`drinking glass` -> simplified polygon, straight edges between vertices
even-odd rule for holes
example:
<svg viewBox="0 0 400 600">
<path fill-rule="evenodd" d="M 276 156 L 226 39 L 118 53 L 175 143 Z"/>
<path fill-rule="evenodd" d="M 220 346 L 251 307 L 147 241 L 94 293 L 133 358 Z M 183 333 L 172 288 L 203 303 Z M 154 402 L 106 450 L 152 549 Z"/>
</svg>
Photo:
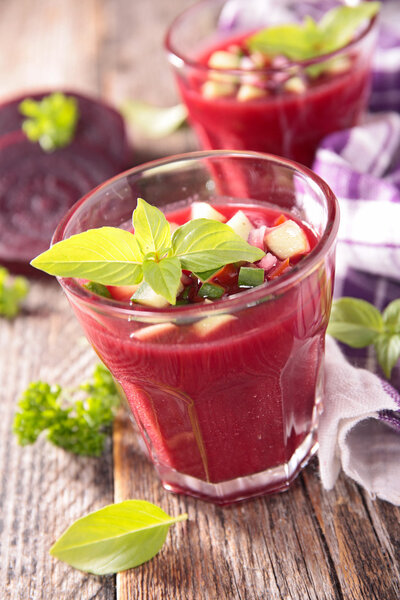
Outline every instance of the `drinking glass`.
<svg viewBox="0 0 400 600">
<path fill-rule="evenodd" d="M 65 217 L 54 234 L 53 244 L 90 228 L 112 226 L 130 230 L 132 213 L 140 196 L 166 213 L 178 210 L 196 201 L 243 206 L 255 205 L 262 209 L 282 211 L 306 223 L 318 238 L 317 246 L 288 272 L 270 282 L 215 302 L 160 308 L 125 303 L 95 295 L 74 278 L 59 278 L 60 283 L 90 343 L 120 385 L 162 483 L 166 489 L 225 504 L 262 494 L 285 490 L 316 450 L 318 417 L 322 407 L 324 340 L 331 304 L 334 270 L 334 250 L 339 218 L 337 202 L 329 187 L 312 171 L 288 160 L 252 152 L 210 151 L 170 157 L 133 168 L 98 187 L 78 202 Z"/>
<path fill-rule="evenodd" d="M 280 56 L 261 68 L 255 68 L 247 57 L 242 66 L 210 68 L 208 58 L 214 50 L 235 46 L 248 34 L 272 25 L 302 21 L 307 14 L 318 21 L 328 9 L 343 4 L 338 0 L 271 0 L 238 2 L 234 0 L 201 0 L 188 8 L 175 19 L 167 33 L 165 43 L 168 57 L 173 69 L 180 94 L 187 108 L 190 121 L 203 149 L 231 149 L 267 152 L 283 156 L 311 166 L 319 142 L 329 133 L 356 125 L 366 106 L 370 89 L 372 55 L 376 37 L 376 22 L 375 18 L 349 43 L 334 52 L 304 61 L 289 61 Z"/>
</svg>

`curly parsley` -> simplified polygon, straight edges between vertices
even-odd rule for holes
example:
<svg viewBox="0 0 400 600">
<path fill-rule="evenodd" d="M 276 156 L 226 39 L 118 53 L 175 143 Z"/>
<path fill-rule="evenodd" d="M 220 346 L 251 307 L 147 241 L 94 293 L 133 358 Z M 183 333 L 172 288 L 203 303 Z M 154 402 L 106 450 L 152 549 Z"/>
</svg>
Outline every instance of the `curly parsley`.
<svg viewBox="0 0 400 600">
<path fill-rule="evenodd" d="M 59 385 L 50 385 L 43 381 L 32 382 L 25 391 L 18 403 L 18 410 L 14 416 L 13 431 L 17 436 L 19 444 L 26 445 L 34 443 L 42 432 L 47 431 L 47 439 L 55 445 L 76 454 L 91 456 L 100 456 L 104 449 L 105 442 L 115 415 L 116 409 L 120 402 L 115 383 L 110 373 L 103 364 L 98 364 L 95 369 L 92 381 L 83 384 L 74 389 L 68 396 Z"/>
</svg>

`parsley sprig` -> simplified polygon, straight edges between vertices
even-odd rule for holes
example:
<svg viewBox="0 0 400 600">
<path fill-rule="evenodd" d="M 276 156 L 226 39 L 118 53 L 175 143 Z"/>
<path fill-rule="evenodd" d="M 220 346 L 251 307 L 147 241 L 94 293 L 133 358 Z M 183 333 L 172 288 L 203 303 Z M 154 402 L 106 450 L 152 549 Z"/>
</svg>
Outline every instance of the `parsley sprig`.
<svg viewBox="0 0 400 600">
<path fill-rule="evenodd" d="M 47 439 L 55 445 L 79 455 L 98 456 L 102 454 L 109 429 L 112 423 L 119 400 L 116 387 L 110 372 L 100 363 L 95 369 L 92 381 L 83 384 L 68 393 L 58 385 L 51 385 L 43 381 L 32 382 L 24 392 L 18 403 L 18 410 L 14 416 L 13 430 L 17 437 L 19 444 L 24 446 L 35 442 L 42 432 L 47 432 Z"/>
<path fill-rule="evenodd" d="M 11 277 L 7 269 L 0 266 L 0 316 L 11 319 L 17 315 L 20 309 L 22 301 L 28 295 L 29 287 L 27 280 L 21 276 Z"/>
<path fill-rule="evenodd" d="M 78 106 L 76 98 L 70 96 L 66 96 L 60 92 L 56 92 L 42 98 L 39 102 L 28 97 L 20 103 L 19 108 L 20 113 L 28 118 L 23 121 L 22 129 L 30 141 L 39 143 L 42 149 L 46 152 L 51 152 L 55 150 L 66 146 L 71 143 L 74 136 L 79 116 Z"/>
<path fill-rule="evenodd" d="M 386 377 L 390 378 L 392 369 L 400 358 L 400 299 L 395 300 L 388 304 L 382 313 L 374 306 L 365 300 L 348 297 L 344 297 L 334 301 L 328 328 L 328 333 L 340 341 L 354 348 L 360 348 L 373 345 L 376 352 L 378 361 Z"/>
<path fill-rule="evenodd" d="M 242 261 L 251 263 L 259 260 L 266 254 L 261 250 L 250 245 L 237 234 L 226 224 L 214 220 L 202 218 L 191 220 L 179 227 L 171 234 L 170 225 L 165 216 L 160 210 L 139 198 L 133 214 L 133 224 L 134 234 L 118 228 L 104 227 L 83 232 L 57 243 L 30 263 L 35 267 L 55 276 L 80 278 L 106 285 L 134 285 L 142 283 L 150 286 L 155 293 L 164 297 L 170 304 L 175 305 L 183 269 L 196 273 L 218 268 L 231 263 Z"/>
</svg>

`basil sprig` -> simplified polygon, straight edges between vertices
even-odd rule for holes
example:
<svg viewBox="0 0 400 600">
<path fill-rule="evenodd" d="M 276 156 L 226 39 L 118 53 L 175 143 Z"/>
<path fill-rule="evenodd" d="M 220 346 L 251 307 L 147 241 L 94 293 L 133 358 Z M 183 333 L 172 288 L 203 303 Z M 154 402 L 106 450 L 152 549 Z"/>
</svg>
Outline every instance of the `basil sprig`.
<svg viewBox="0 0 400 600">
<path fill-rule="evenodd" d="M 158 294 L 167 299 L 170 304 L 175 304 L 183 268 L 195 272 L 201 272 L 221 267 L 239 261 L 256 262 L 266 254 L 261 250 L 248 244 L 227 225 L 218 221 L 202 218 L 192 220 L 179 227 L 171 237 L 170 225 L 165 216 L 160 210 L 139 198 L 133 214 L 133 222 L 134 234 L 118 228 L 110 227 L 103 227 L 82 232 L 58 243 L 34 259 L 31 264 L 35 267 L 55 276 L 81 278 L 105 285 L 135 285 L 144 281 Z"/>
<path fill-rule="evenodd" d="M 392 369 L 400 357 L 400 299 L 392 301 L 381 314 L 379 310 L 367 301 L 348 297 L 344 297 L 334 301 L 327 332 L 340 341 L 354 348 L 361 348 L 373 344 L 376 352 L 378 361 L 386 377 L 390 378 Z"/>
<path fill-rule="evenodd" d="M 75 521 L 56 542 L 49 551 L 51 555 L 78 569 L 98 575 L 114 574 L 140 565 L 154 557 L 164 544 L 169 528 L 173 524 L 187 519 L 187 514 L 183 514 L 177 517 L 171 517 L 160 508 L 150 502 L 139 500 L 127 500 L 123 502 L 107 506 Z"/>
<path fill-rule="evenodd" d="M 318 23 L 308 15 L 301 24 L 292 23 L 274 26 L 264 29 L 249 37 L 247 41 L 247 46 L 251 52 L 260 52 L 271 56 L 282 55 L 294 61 L 301 61 L 324 55 L 340 49 L 351 41 L 365 21 L 372 18 L 379 12 L 380 2 L 364 2 L 355 6 L 340 6 L 332 9 L 325 14 Z M 312 76 L 317 76 L 326 65 L 314 65 L 308 70 Z"/>
</svg>

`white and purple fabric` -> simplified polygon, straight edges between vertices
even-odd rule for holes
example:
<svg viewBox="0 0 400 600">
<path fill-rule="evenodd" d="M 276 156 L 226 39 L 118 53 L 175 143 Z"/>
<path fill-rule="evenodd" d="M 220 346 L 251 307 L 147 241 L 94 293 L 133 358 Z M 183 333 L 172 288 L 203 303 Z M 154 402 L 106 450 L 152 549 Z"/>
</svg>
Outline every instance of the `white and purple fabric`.
<svg viewBox="0 0 400 600">
<path fill-rule="evenodd" d="M 341 209 L 341 220 L 337 253 L 336 297 L 350 296 L 367 300 L 381 310 L 391 301 L 400 297 L 400 0 L 384 0 L 380 14 L 378 44 L 374 58 L 372 91 L 368 115 L 360 126 L 328 136 L 319 147 L 313 167 L 330 186 L 338 197 Z M 332 488 L 341 469 L 373 495 L 400 506 L 400 394 L 400 363 L 393 369 L 390 383 L 385 380 L 377 362 L 373 348 L 357 350 L 341 346 L 328 337 L 326 356 L 326 383 L 324 407 L 319 433 L 319 459 L 322 484 L 327 490 Z M 249 26 L 257 27 L 274 19 L 274 11 L 282 11 L 278 3 L 265 0 L 230 0 L 221 16 L 221 29 L 231 29 L 245 20 Z M 318 18 L 312 11 L 321 9 L 321 3 L 304 0 L 296 5 L 300 20 L 306 13 Z M 329 6 L 329 0 L 323 0 L 324 7 Z"/>
<path fill-rule="evenodd" d="M 341 215 L 337 253 L 336 297 L 351 296 L 367 300 L 381 310 L 391 301 L 400 297 L 400 3 L 396 0 L 383 3 L 377 50 L 375 54 L 370 112 L 360 126 L 328 136 L 318 150 L 313 168 L 331 187 L 339 199 Z M 319 458 L 322 483 L 327 490 L 332 488 L 341 469 L 373 495 L 400 506 L 400 393 L 400 363 L 393 370 L 390 383 L 384 379 L 372 348 L 357 350 L 342 346 L 342 352 L 332 339 L 327 339 L 325 407 L 319 431 Z"/>
</svg>

